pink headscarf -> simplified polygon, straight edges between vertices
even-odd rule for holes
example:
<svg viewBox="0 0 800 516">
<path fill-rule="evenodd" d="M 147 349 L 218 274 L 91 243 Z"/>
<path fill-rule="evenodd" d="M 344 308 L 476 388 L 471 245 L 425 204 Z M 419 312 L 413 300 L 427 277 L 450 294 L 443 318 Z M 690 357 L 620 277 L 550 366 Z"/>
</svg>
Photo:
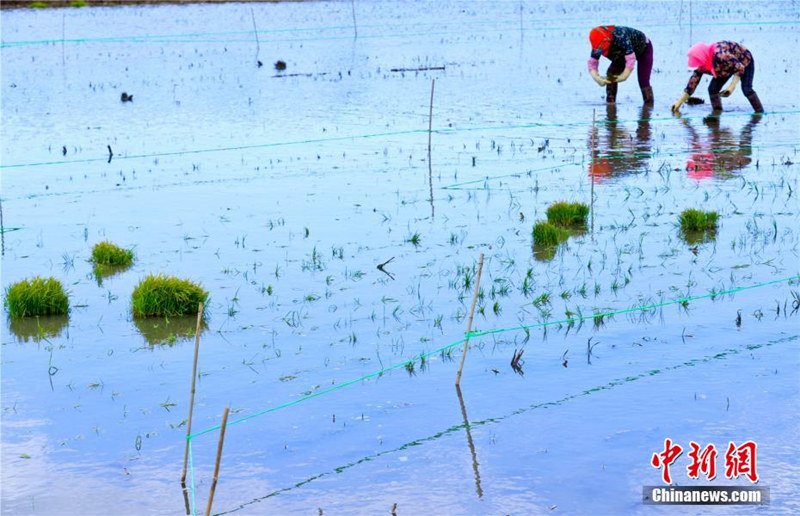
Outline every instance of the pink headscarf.
<svg viewBox="0 0 800 516">
<path fill-rule="evenodd" d="M 716 43 L 701 43 L 696 44 L 689 49 L 688 54 L 688 66 L 691 68 L 701 68 L 716 77 L 716 74 L 713 67 L 712 61 L 716 46 Z"/>
</svg>

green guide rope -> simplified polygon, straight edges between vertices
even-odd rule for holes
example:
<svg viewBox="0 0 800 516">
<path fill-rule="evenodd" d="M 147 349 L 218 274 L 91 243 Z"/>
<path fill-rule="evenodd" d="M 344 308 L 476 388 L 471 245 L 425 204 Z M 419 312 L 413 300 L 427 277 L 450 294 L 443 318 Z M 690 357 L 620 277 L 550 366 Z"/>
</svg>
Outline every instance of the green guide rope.
<svg viewBox="0 0 800 516">
<path fill-rule="evenodd" d="M 427 134 L 427 129 L 413 129 L 407 130 L 344 136 L 318 138 L 236 146 L 199 149 L 179 151 L 168 151 L 156 153 L 114 156 L 112 161 L 174 156 L 266 148 L 345 141 L 359 139 L 367 139 L 418 134 Z M 568 127 L 591 126 L 591 121 L 557 123 L 553 122 L 512 125 L 482 126 L 456 128 L 450 127 L 432 130 L 435 134 L 453 134 L 465 132 L 530 129 L 548 127 Z M 0 164 L 0 169 L 6 169 L 100 162 L 108 162 L 107 154 L 105 157 L 11 164 Z M 674 116 L 653 118 L 605 121 L 600 121 L 595 124 L 653 122 L 677 120 Z M 800 114 L 800 110 L 766 112 L 764 115 L 795 115 Z M 719 117 L 752 117 L 753 113 L 727 113 Z M 708 115 L 697 115 L 678 119 L 703 119 Z"/>
<path fill-rule="evenodd" d="M 381 376 L 385 373 L 405 366 L 414 362 L 418 359 L 426 358 L 450 349 L 463 343 L 470 338 L 556 325 L 571 324 L 601 317 L 607 317 L 634 312 L 645 312 L 677 304 L 683 304 L 694 301 L 718 297 L 772 285 L 800 281 L 800 274 L 789 277 L 767 281 L 761 283 L 712 292 L 701 295 L 682 298 L 648 305 L 638 306 L 565 319 L 491 330 L 471 332 L 462 339 L 429 352 L 420 354 L 409 360 L 404 361 L 320 391 L 299 398 L 228 422 L 227 426 L 235 425 L 266 414 L 277 411 L 366 380 Z M 196 437 L 221 429 L 221 425 L 217 425 L 185 437 L 190 440 Z"/>
<path fill-rule="evenodd" d="M 297 38 L 261 39 L 267 42 L 302 42 L 325 41 L 341 39 L 354 39 L 349 31 L 353 29 L 352 25 L 323 27 L 306 27 L 260 30 L 256 31 L 250 30 L 219 32 L 200 32 L 177 34 L 140 35 L 55 39 L 4 41 L 0 44 L 0 48 L 6 48 L 63 43 L 172 43 L 178 42 L 195 43 L 203 42 L 220 43 L 231 43 L 235 42 L 252 43 L 253 38 L 235 39 L 220 39 L 198 40 L 192 38 L 201 37 L 212 38 L 218 36 L 240 36 L 333 31 L 347 30 L 347 35 Z M 573 26 L 553 26 L 538 19 L 539 27 L 517 27 L 518 19 L 510 19 L 504 23 L 510 24 L 508 28 L 497 27 L 498 21 L 481 21 L 469 23 L 462 23 L 459 29 L 409 32 L 405 31 L 380 34 L 360 34 L 359 39 L 378 39 L 385 38 L 454 35 L 463 35 L 465 27 L 488 25 L 492 28 L 472 32 L 546 32 L 572 30 L 585 30 L 587 25 Z M 795 25 L 800 24 L 800 20 L 774 20 L 754 22 L 701 22 L 691 24 L 696 27 L 705 26 L 744 26 Z M 641 28 L 658 27 L 681 27 L 689 23 L 675 23 L 669 24 L 644 22 L 636 25 Z M 382 24 L 358 26 L 363 29 L 372 28 L 383 29 L 390 26 Z M 440 26 L 439 22 L 426 25 Z M 426 24 L 414 24 L 417 28 Z"/>
</svg>

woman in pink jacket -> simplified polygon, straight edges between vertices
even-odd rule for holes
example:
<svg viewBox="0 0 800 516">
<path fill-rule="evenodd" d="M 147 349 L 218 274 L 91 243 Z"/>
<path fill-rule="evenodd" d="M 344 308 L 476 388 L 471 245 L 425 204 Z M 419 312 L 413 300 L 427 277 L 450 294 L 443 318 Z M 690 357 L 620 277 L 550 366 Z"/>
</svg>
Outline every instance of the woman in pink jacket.
<svg viewBox="0 0 800 516">
<path fill-rule="evenodd" d="M 732 94 L 741 79 L 742 91 L 750 103 L 756 113 L 763 113 L 764 109 L 757 95 L 752 86 L 754 75 L 754 60 L 750 51 L 738 43 L 727 41 L 721 41 L 714 43 L 699 43 L 691 47 L 688 52 L 688 66 L 695 69 L 682 95 L 672 106 L 673 112 L 678 111 L 682 104 L 687 101 L 698 85 L 703 74 L 711 74 L 713 78 L 709 85 L 708 90 L 712 107 L 715 112 L 720 112 L 722 108 L 721 97 L 727 97 Z M 722 86 L 732 77 L 731 85 L 722 92 Z"/>
</svg>

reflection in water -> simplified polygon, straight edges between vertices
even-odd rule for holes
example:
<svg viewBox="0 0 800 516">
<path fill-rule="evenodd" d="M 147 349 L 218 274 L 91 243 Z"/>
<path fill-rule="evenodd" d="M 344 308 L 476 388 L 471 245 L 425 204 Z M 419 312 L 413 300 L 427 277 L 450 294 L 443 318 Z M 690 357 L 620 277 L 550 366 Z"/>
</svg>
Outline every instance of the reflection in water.
<svg viewBox="0 0 800 516">
<path fill-rule="evenodd" d="M 716 176 L 723 178 L 733 177 L 733 172 L 743 169 L 752 162 L 752 137 L 753 129 L 761 121 L 762 115 L 753 115 L 741 131 L 738 140 L 730 129 L 720 127 L 720 117 L 707 117 L 702 121 L 709 131 L 706 138 L 701 137 L 692 125 L 690 120 L 683 118 L 682 123 L 689 133 L 691 153 L 687 160 L 686 169 L 689 177 L 698 180 L 707 179 Z"/>
<path fill-rule="evenodd" d="M 56 316 L 44 316 L 17 318 L 10 318 L 9 327 L 12 334 L 14 334 L 18 342 L 27 342 L 32 339 L 35 342 L 60 336 L 64 329 L 68 327 L 69 323 L 69 317 L 65 315 L 58 315 Z"/>
<path fill-rule="evenodd" d="M 174 317 L 168 318 L 156 317 L 134 318 L 134 323 L 141 334 L 150 345 L 173 345 L 179 340 L 194 337 L 197 323 L 197 318 L 194 314 L 189 316 Z M 207 327 L 205 319 L 202 319 L 200 333 Z"/>
<path fill-rule="evenodd" d="M 132 264 L 126 265 L 116 266 L 100 264 L 95 264 L 93 267 L 93 274 L 98 286 L 102 286 L 103 280 L 124 272 L 131 268 Z"/>
<path fill-rule="evenodd" d="M 589 166 L 590 175 L 597 181 L 627 174 L 634 174 L 645 169 L 651 154 L 651 145 L 652 133 L 650 125 L 652 106 L 646 105 L 642 106 L 634 137 L 623 125 L 617 121 L 617 109 L 615 104 L 609 104 L 606 108 L 606 120 L 594 125 L 589 136 L 590 147 L 593 140 L 594 147 L 591 151 L 592 159 Z M 597 126 L 603 126 L 602 130 Z"/>
<path fill-rule="evenodd" d="M 459 400 L 468 442 L 471 454 L 473 470 L 474 472 L 476 488 L 476 492 L 479 498 L 481 498 L 483 494 L 478 466 L 479 464 L 477 460 L 476 452 L 471 433 L 471 430 L 460 386 L 457 383 L 455 386 Z"/>
</svg>

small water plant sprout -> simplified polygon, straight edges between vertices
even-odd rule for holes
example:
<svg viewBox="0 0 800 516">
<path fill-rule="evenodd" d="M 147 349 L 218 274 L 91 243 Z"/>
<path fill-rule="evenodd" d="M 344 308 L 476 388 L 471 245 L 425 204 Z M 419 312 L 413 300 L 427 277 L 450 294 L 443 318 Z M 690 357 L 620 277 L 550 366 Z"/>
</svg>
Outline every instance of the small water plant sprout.
<svg viewBox="0 0 800 516">
<path fill-rule="evenodd" d="M 694 208 L 684 210 L 679 217 L 680 228 L 684 238 L 689 243 L 694 243 L 706 241 L 715 238 L 718 227 L 718 212 L 705 212 Z"/>
<path fill-rule="evenodd" d="M 585 204 L 576 202 L 572 203 L 561 201 L 553 204 L 546 210 L 547 218 L 549 223 L 562 228 L 585 226 L 589 211 L 589 207 Z"/>
<path fill-rule="evenodd" d="M 155 275 L 151 274 L 141 280 L 132 293 L 132 311 L 134 317 L 162 316 L 169 317 L 197 314 L 198 306 L 201 301 L 205 304 L 209 297 L 208 293 L 198 284 L 191 281 L 161 274 Z"/>
<path fill-rule="evenodd" d="M 27 279 L 12 284 L 6 289 L 4 302 L 8 313 L 11 318 L 50 315 L 66 315 L 69 310 L 68 296 L 61 282 L 53 277 L 45 278 L 37 276 L 29 280 Z"/>
</svg>

